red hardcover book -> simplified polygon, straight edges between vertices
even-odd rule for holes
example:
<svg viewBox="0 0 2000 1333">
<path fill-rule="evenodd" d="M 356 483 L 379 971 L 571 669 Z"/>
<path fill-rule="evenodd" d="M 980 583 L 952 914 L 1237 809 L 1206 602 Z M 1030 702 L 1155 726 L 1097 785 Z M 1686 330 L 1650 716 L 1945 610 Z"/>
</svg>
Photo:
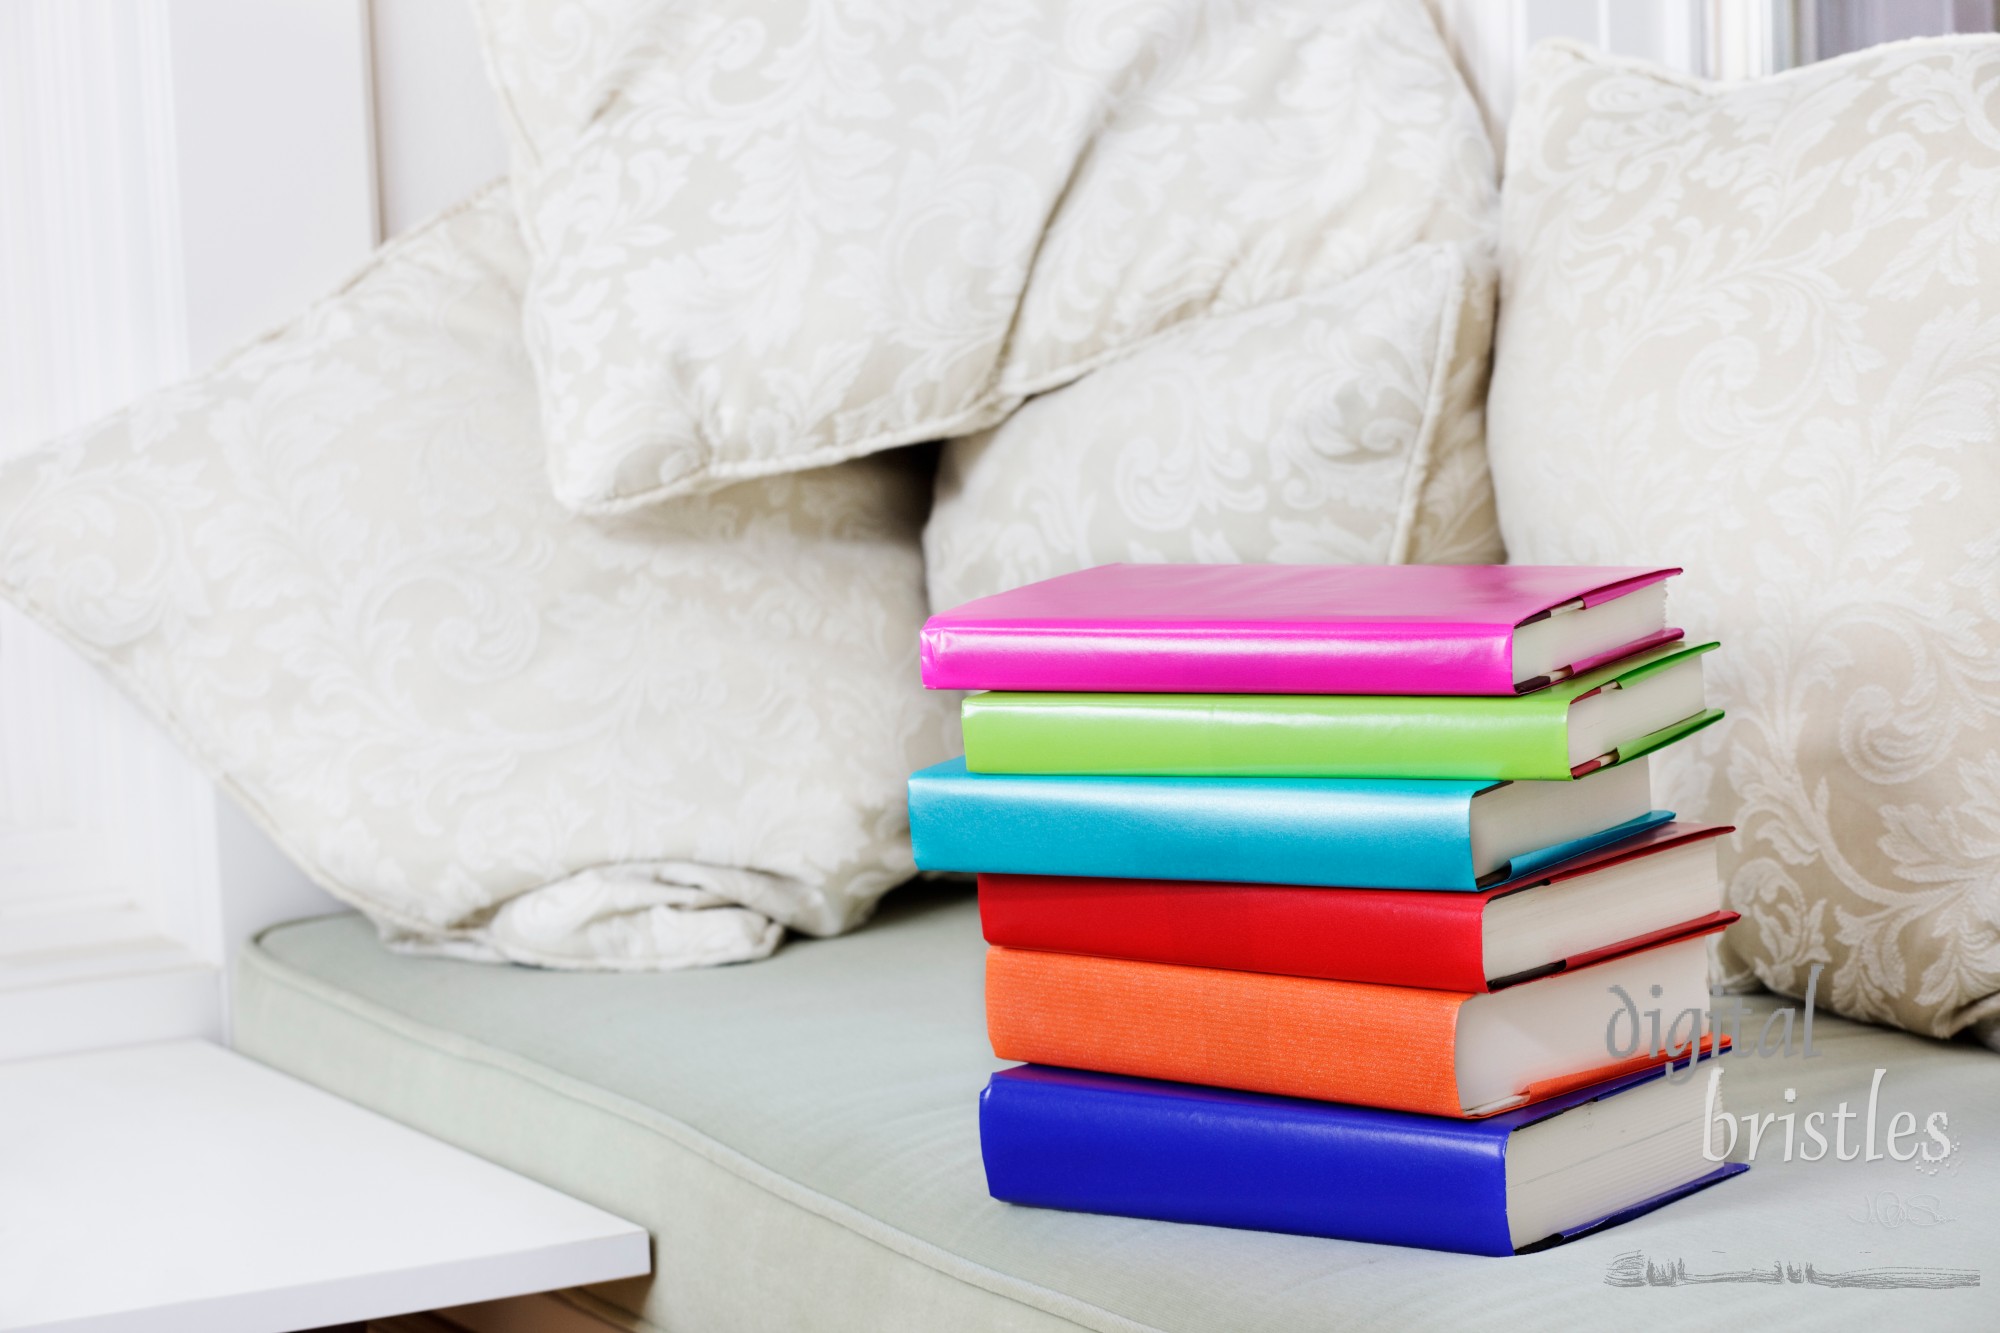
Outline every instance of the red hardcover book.
<svg viewBox="0 0 2000 1333">
<path fill-rule="evenodd" d="M 1711 930 L 1736 918 L 1724 910 L 1713 841 L 1732 828 L 1673 822 L 1483 892 L 1438 892 L 1052 876 L 981 874 L 978 881 L 982 924 L 987 942 L 1013 948 L 1477 994 Z"/>
</svg>

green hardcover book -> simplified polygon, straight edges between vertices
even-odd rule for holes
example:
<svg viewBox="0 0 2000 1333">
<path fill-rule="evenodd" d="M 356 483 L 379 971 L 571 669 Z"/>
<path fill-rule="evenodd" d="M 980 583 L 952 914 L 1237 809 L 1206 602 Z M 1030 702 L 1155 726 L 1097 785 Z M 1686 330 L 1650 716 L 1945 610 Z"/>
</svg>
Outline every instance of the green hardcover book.
<svg viewBox="0 0 2000 1333">
<path fill-rule="evenodd" d="M 1566 780 L 1658 748 L 1722 717 L 1705 703 L 1701 657 L 1719 644 L 1667 644 L 1582 674 L 1535 693 L 1513 697 L 1054 693 L 996 692 L 969 695 L 962 704 L 967 769 L 987 773 Z"/>
</svg>

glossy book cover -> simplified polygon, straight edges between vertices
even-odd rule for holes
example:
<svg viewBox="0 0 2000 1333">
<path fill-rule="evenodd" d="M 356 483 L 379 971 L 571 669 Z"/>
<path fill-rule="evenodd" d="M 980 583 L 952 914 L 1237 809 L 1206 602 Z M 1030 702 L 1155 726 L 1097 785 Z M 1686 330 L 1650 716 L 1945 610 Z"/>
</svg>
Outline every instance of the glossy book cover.
<svg viewBox="0 0 2000 1333">
<path fill-rule="evenodd" d="M 1474 859 L 1473 808 L 1476 798 L 1502 784 L 1471 780 L 1114 777 L 969 773 L 961 757 L 918 771 L 907 782 L 914 861 L 922 870 L 1234 881 L 1342 887 L 1475 891 L 1668 821 L 1670 812 L 1645 810 L 1644 757 L 1561 787 L 1636 781 L 1641 799 L 1637 811 L 1572 838 L 1519 852 L 1499 867 L 1485 868 Z"/>
<path fill-rule="evenodd" d="M 1609 691 L 1630 690 L 1719 646 L 1712 643 L 1654 648 L 1526 695 L 1478 696 L 1103 693 L 998 691 L 971 695 L 961 705 L 966 764 L 970 772 L 1120 775 L 1563 780 L 1660 748 L 1722 718 L 1721 709 L 1707 708 L 1627 740 L 1611 751 L 1576 763 L 1569 749 L 1572 705 Z"/>
<path fill-rule="evenodd" d="M 1515 630 L 1562 609 L 1598 606 L 1678 574 L 1677 568 L 1566 566 L 1111 565 L 1079 571 L 973 601 L 930 617 L 921 634 L 922 679 L 929 688 L 985 690 L 1319 694 L 1511 695 L 1549 683 L 1547 679 L 1518 680 L 1512 662 Z M 1564 664 L 1573 673 L 1679 637 L 1678 630 L 1655 627 L 1592 657 Z"/>
<path fill-rule="evenodd" d="M 1732 833 L 1732 828 L 1673 821 L 1480 892 L 1464 893 L 1052 875 L 980 874 L 978 900 L 985 941 L 1012 948 L 1448 991 L 1476 992 L 1492 990 L 1484 930 L 1486 910 L 1498 899 L 1633 864 Z M 1736 914 L 1717 910 L 1622 938 L 1604 938 L 1535 972 L 1503 979 L 1513 985 L 1546 972 L 1569 970 L 1727 924 Z"/>
<path fill-rule="evenodd" d="M 1558 1244 L 1617 1225 L 1746 1170 L 1742 1164 L 1725 1164 L 1610 1212 L 1517 1246 L 1508 1217 L 1507 1149 L 1513 1133 L 1590 1102 L 1622 1094 L 1662 1077 L 1662 1070 L 1619 1078 L 1481 1121 L 1464 1121 L 1056 1068 L 1023 1066 L 994 1073 L 979 1102 L 981 1150 L 991 1196 L 1014 1204 L 1501 1256 Z"/>
</svg>

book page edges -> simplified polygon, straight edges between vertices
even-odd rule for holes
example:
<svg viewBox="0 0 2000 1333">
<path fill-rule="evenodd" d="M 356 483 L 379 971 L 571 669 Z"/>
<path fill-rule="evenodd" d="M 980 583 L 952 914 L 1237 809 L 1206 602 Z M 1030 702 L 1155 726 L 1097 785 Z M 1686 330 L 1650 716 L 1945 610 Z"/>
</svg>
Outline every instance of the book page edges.
<svg viewBox="0 0 2000 1333">
<path fill-rule="evenodd" d="M 1465 1109 L 1459 1113 L 1467 1118 L 1481 1119 L 1584 1089 L 1596 1084 L 1661 1067 L 1687 1058 L 1684 1052 L 1678 1056 L 1664 1051 L 1643 1054 L 1555 1077 L 1531 1082 L 1515 1095 L 1482 1106 Z M 1707 1056 L 1717 1050 L 1712 1036 L 1704 1036 L 1696 1049 L 1698 1058 Z M 1719 1049 L 1728 1050 L 1732 1043 L 1725 1037 Z"/>
<path fill-rule="evenodd" d="M 1663 567 L 1597 586 L 1581 594 L 1580 598 L 1585 607 L 1593 606 L 1616 598 L 1643 587 L 1666 580 L 1683 572 L 1682 567 Z"/>
</svg>

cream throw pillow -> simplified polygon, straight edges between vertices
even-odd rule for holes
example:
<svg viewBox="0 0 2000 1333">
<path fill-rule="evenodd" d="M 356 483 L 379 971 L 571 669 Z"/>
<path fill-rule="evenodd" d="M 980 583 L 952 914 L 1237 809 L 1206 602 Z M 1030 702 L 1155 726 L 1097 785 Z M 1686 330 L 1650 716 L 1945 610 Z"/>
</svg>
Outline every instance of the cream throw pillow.
<svg viewBox="0 0 2000 1333">
<path fill-rule="evenodd" d="M 513 131 L 516 182 L 532 260 L 526 321 L 558 498 L 578 510 L 606 513 L 726 483 L 987 428 L 1021 403 L 1195 316 L 1247 309 L 1340 280 L 1423 239 L 1475 236 L 1490 223 L 1491 154 L 1477 115 L 1422 7 L 1405 0 L 1099 0 L 940 5 L 903 0 L 653 0 L 479 0 L 492 72 Z"/>
<path fill-rule="evenodd" d="M 924 611 L 918 535 L 929 480 L 899 455 L 763 481 L 611 521 L 577 519 L 550 498 L 518 314 L 527 264 L 506 193 L 495 190 L 384 250 L 347 288 L 201 378 L 0 469 L 0 592 L 97 661 L 159 718 L 310 875 L 405 943 L 561 967 L 657 968 L 751 959 L 770 952 L 786 927 L 827 935 L 855 925 L 883 891 L 912 873 L 902 793 L 909 770 L 944 756 L 946 708 L 919 689 L 914 646 Z"/>
<path fill-rule="evenodd" d="M 1455 246 L 1421 246 L 1346 283 L 1229 317 L 1200 321 L 1066 387 L 1033 399 L 996 429 L 946 445 L 925 543 L 932 610 L 1095 564 L 1116 561 L 1339 563 L 1499 560 L 1499 537 L 1479 429 L 1494 295 L 1489 273 Z"/>
<path fill-rule="evenodd" d="M 1711 661 L 1710 689 L 1731 718 L 1659 760 L 1662 805 L 1741 827 L 1725 855 L 1730 906 L 1744 914 L 1725 951 L 1775 990 L 1800 995 L 1814 964 L 1826 965 L 1818 999 L 1844 1013 L 1942 1036 L 2000 1015 L 2000 349 L 2000 40 L 1964 38 L 1890 45 L 1740 86 L 1699 84 L 1565 45 L 1538 49 L 1523 77 L 1506 159 L 1501 316 L 1490 416 L 1491 453 L 1508 551 L 1519 562 L 1679 563 L 1674 620 L 1725 645 Z"/>
</svg>

